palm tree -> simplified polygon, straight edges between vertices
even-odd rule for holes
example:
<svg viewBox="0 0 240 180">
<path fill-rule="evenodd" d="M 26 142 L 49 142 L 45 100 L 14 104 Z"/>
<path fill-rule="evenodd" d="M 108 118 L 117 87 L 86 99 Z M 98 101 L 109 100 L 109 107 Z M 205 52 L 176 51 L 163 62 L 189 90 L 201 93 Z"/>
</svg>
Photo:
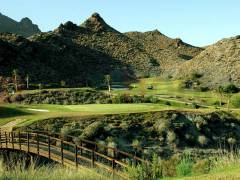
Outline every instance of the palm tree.
<svg viewBox="0 0 240 180">
<path fill-rule="evenodd" d="M 109 75 L 105 75 L 104 78 L 105 78 L 105 82 L 106 82 L 108 87 L 108 91 L 111 92 L 111 76 Z"/>
<path fill-rule="evenodd" d="M 18 78 L 19 74 L 18 76 L 18 71 L 19 70 L 15 69 L 13 71 L 13 81 L 15 88 L 16 91 L 18 91 L 18 80 L 19 76 Z"/>
</svg>

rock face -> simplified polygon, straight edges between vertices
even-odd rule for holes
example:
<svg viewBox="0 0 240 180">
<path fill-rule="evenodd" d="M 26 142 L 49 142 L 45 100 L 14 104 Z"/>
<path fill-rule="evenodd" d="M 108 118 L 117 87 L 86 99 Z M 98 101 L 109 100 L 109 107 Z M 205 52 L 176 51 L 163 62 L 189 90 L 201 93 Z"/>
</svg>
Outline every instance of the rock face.
<svg viewBox="0 0 240 180">
<path fill-rule="evenodd" d="M 131 32 L 125 33 L 128 37 L 141 44 L 142 47 L 157 60 L 160 66 L 160 69 L 161 75 L 167 76 L 170 72 L 174 71 L 175 68 L 186 61 L 190 60 L 201 52 L 203 49 L 189 45 L 189 44 L 185 43 L 180 39 L 179 38 L 175 39 L 170 38 L 166 36 L 157 30 L 153 30 L 155 31 L 143 32 L 145 33 L 137 32 Z"/>
<path fill-rule="evenodd" d="M 1 14 L 0 15 L 0 32 L 5 32 L 17 34 L 26 37 L 28 37 L 41 32 L 37 25 L 33 24 L 31 20 L 28 18 L 24 18 L 19 22 L 16 21 L 8 17 Z"/>
<path fill-rule="evenodd" d="M 240 36 L 230 38 L 221 40 L 215 44 L 207 47 L 208 48 L 191 60 L 181 65 L 176 74 L 174 75 L 177 77 L 184 77 L 188 76 L 192 73 L 197 73 L 202 74 L 201 83 L 207 86 L 216 87 L 222 84 L 226 84 L 233 83 L 240 86 Z"/>
</svg>

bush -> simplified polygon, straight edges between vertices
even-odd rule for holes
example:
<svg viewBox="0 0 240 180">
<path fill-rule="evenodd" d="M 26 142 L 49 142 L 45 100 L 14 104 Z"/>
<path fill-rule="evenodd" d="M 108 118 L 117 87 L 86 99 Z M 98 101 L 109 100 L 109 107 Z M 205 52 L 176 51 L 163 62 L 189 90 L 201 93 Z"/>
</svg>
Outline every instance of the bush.
<svg viewBox="0 0 240 180">
<path fill-rule="evenodd" d="M 239 90 L 234 84 L 230 84 L 228 85 L 223 87 L 223 91 L 226 93 L 238 93 L 239 91 Z"/>
<path fill-rule="evenodd" d="M 209 91 L 209 87 L 205 86 L 200 86 L 199 89 L 202 93 L 203 92 Z"/>
<path fill-rule="evenodd" d="M 207 145 L 208 144 L 208 140 L 204 135 L 200 135 L 198 138 L 198 140 L 199 144 L 203 147 Z"/>
<path fill-rule="evenodd" d="M 80 137 L 83 139 L 90 139 L 95 137 L 101 130 L 102 128 L 103 130 L 104 124 L 104 123 L 100 121 L 96 121 L 98 122 L 95 122 L 91 124 L 83 130 L 83 132 Z"/>
<path fill-rule="evenodd" d="M 191 79 L 195 80 L 200 78 L 204 75 L 202 74 L 197 72 L 193 72 L 191 75 Z"/>
<path fill-rule="evenodd" d="M 239 108 L 240 108 L 240 95 L 236 95 L 231 98 L 231 103 L 234 107 Z"/>
<path fill-rule="evenodd" d="M 192 173 L 193 163 L 192 158 L 191 160 L 190 156 L 184 156 L 181 160 L 179 164 L 176 167 L 177 175 L 180 176 L 186 176 L 191 174 Z"/>
<path fill-rule="evenodd" d="M 203 159 L 205 160 L 198 160 L 193 166 L 193 172 L 197 174 L 205 174 L 209 172 L 210 170 L 210 161 L 207 159 Z"/>
<path fill-rule="evenodd" d="M 70 134 L 71 130 L 72 130 L 70 126 L 63 126 L 65 127 L 61 128 L 61 134 L 64 138 L 65 137 Z"/>
<path fill-rule="evenodd" d="M 151 180 L 155 180 L 159 179 L 163 177 L 162 174 L 162 162 L 160 158 L 155 154 L 154 154 L 151 162 L 146 164 L 142 163 L 143 164 L 138 164 L 137 166 L 131 165 L 126 168 L 126 172 L 128 175 L 130 179 L 135 180 L 143 180 L 147 179 Z"/>
<path fill-rule="evenodd" d="M 129 103 L 133 103 L 133 98 L 128 94 L 119 94 L 121 95 L 114 96 L 112 99 L 112 103 L 114 104 Z"/>
<path fill-rule="evenodd" d="M 177 175 L 176 168 L 176 167 L 179 162 L 179 157 L 176 155 L 172 156 L 169 160 L 163 160 L 162 163 L 162 173 L 163 177 L 173 177 Z"/>
<path fill-rule="evenodd" d="M 167 134 L 167 140 L 169 144 L 173 144 L 176 140 L 176 134 L 172 131 L 168 131 Z"/>
<path fill-rule="evenodd" d="M 194 102 L 193 101 L 192 106 L 194 109 L 199 109 L 201 106 Z"/>
</svg>

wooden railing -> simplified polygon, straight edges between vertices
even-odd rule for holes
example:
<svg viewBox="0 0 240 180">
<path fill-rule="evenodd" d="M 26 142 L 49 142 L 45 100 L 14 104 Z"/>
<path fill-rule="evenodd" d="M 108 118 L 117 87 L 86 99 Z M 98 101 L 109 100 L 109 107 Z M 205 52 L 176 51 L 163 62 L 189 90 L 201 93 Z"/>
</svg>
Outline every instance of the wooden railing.
<svg viewBox="0 0 240 180">
<path fill-rule="evenodd" d="M 147 163 L 146 161 L 140 158 L 128 153 L 119 150 L 115 148 L 104 146 L 100 144 L 90 141 L 81 139 L 78 144 L 74 143 L 74 138 L 76 137 L 68 136 L 63 137 L 59 134 L 51 134 L 47 132 L 28 132 L 15 131 L 11 132 L 0 132 L 0 149 L 10 149 L 24 151 L 28 153 L 32 153 L 52 160 L 60 163 L 65 166 L 72 168 L 77 168 L 81 165 L 100 168 L 113 174 L 113 175 L 117 175 L 125 179 L 127 179 L 124 169 L 126 168 L 128 163 L 134 164 L 143 163 Z"/>
</svg>

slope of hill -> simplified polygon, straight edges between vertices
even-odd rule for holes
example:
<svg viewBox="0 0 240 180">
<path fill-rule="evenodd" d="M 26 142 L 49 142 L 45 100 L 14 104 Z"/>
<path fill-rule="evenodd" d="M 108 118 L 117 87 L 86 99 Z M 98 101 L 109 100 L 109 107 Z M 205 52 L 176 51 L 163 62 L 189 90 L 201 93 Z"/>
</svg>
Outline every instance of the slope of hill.
<svg viewBox="0 0 240 180">
<path fill-rule="evenodd" d="M 9 49 L 9 53 L 7 56 L 5 51 L 1 51 L 2 60 L 0 62 L 0 66 L 5 67 L 0 69 L 0 75 L 11 75 L 12 69 L 18 69 L 24 75 L 29 74 L 32 78 L 32 82 L 59 82 L 62 80 L 67 81 L 68 84 L 85 84 L 86 81 L 91 81 L 91 84 L 101 81 L 104 74 L 111 74 L 115 81 L 120 81 L 128 79 L 132 79 L 136 76 L 145 76 L 150 74 L 159 72 L 159 67 L 151 65 L 152 57 L 136 42 L 106 24 L 99 14 L 95 13 L 81 25 L 78 26 L 70 22 L 61 25 L 52 32 L 36 34 L 27 39 L 14 35 L 6 34 L 2 34 L 0 38 L 3 42 L 2 46 Z"/>
<path fill-rule="evenodd" d="M 126 71 L 127 67 L 117 60 L 99 51 L 94 50 L 87 47 L 81 46 L 75 43 L 70 39 L 58 35 L 53 33 L 49 33 L 45 34 L 42 34 L 38 36 L 39 41 L 32 41 L 16 35 L 8 34 L 4 34 L 0 35 L 0 57 L 0 67 L 5 67 L 0 69 L 0 76 L 11 76 L 13 69 L 17 69 L 22 77 L 29 75 L 32 83 L 60 83 L 60 81 L 65 81 L 69 85 L 85 85 L 85 83 L 93 84 L 102 80 L 103 75 L 108 73 L 115 69 L 119 69 L 123 72 Z M 126 77 L 129 74 L 124 73 Z"/>
<path fill-rule="evenodd" d="M 212 87 L 216 87 L 222 84 L 226 84 L 233 83 L 240 86 L 240 36 L 224 39 L 209 47 L 197 56 L 190 61 L 185 63 L 180 67 L 175 75 L 178 77 L 184 77 L 188 76 L 193 73 L 198 73 L 203 75 L 200 80 L 204 85 Z"/>
<path fill-rule="evenodd" d="M 166 36 L 157 30 L 153 30 L 155 31 L 143 32 L 145 33 L 137 32 L 131 32 L 125 33 L 128 37 L 141 44 L 142 48 L 143 48 L 156 59 L 157 59 L 160 66 L 161 74 L 166 75 L 170 71 L 184 62 L 191 59 L 200 53 L 202 50 L 201 48 L 195 47 L 183 42 L 181 39 L 173 39 Z"/>
<path fill-rule="evenodd" d="M 28 37 L 30 36 L 41 32 L 37 25 L 33 24 L 31 20 L 28 18 L 24 18 L 19 22 L 16 21 L 8 17 L 3 15 L 0 12 L 0 32 L 5 32 L 12 33 L 24 36 L 24 37 Z"/>
</svg>

